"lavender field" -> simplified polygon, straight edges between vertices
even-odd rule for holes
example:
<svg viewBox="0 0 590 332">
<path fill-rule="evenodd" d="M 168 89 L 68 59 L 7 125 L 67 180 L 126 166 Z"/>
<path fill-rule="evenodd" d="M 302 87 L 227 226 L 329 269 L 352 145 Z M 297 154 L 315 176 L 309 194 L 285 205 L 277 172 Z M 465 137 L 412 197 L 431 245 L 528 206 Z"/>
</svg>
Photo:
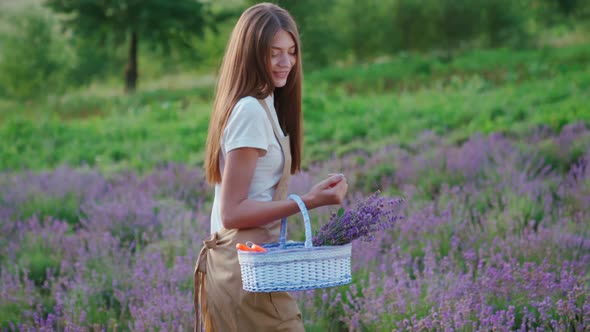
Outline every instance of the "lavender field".
<svg viewBox="0 0 590 332">
<path fill-rule="evenodd" d="M 348 176 L 350 185 L 347 206 L 379 189 L 385 194 L 407 199 L 406 218 L 390 232 L 379 233 L 374 241 L 353 243 L 353 284 L 335 288 L 296 293 L 308 331 L 588 331 L 590 325 L 590 130 L 585 124 L 569 124 L 558 133 L 542 126 L 521 137 L 500 134 L 474 135 L 460 145 L 451 145 L 430 132 L 423 133 L 411 145 L 387 145 L 373 154 L 356 152 L 314 164 L 292 179 L 292 192 L 303 192 L 329 172 L 340 171 Z M 146 174 L 119 171 L 109 174 L 90 169 L 60 167 L 46 172 L 1 172 L 0 178 L 0 328 L 7 331 L 190 331 L 193 322 L 192 273 L 201 241 L 208 233 L 212 190 L 205 183 L 200 169 L 177 164 L 158 167 Z M 328 219 L 333 209 L 325 208 L 312 211 L 315 230 Z M 301 239 L 298 217 L 293 217 L 290 238 Z"/>
<path fill-rule="evenodd" d="M 353 241 L 352 284 L 337 287 L 296 293 L 307 332 L 442 331 L 590 331 L 590 0 L 369 0 L 271 0 L 288 10 L 296 20 L 302 42 L 296 45 L 296 59 L 304 64 L 302 91 L 303 129 L 302 172 L 293 176 L 290 192 L 302 194 L 330 173 L 345 173 L 350 187 L 343 207 L 351 208 L 376 192 L 403 205 L 403 217 L 368 242 Z M 193 271 L 203 239 L 208 235 L 214 189 L 205 182 L 202 165 L 220 65 L 232 30 L 244 9 L 263 0 L 133 0 L 0 0 L 0 332 L 194 331 Z M 339 206 L 311 210 L 314 232 L 338 216 Z M 301 216 L 290 217 L 288 239 L 302 241 L 304 236 Z"/>
</svg>

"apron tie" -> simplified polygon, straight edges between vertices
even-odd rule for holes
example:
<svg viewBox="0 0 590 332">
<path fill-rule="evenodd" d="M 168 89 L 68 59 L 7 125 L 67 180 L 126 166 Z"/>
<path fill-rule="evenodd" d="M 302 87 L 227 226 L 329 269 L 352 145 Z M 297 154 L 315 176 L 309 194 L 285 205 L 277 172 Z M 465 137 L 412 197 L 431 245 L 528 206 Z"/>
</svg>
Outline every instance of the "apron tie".
<svg viewBox="0 0 590 332">
<path fill-rule="evenodd" d="M 203 317 L 208 317 L 207 313 L 208 309 L 206 299 L 205 279 L 207 271 L 207 251 L 216 247 L 218 239 L 218 233 L 213 233 L 208 238 L 203 241 L 203 246 L 199 254 L 195 268 L 194 275 L 194 302 L 196 319 L 195 332 L 202 332 L 204 327 L 206 331 L 209 330 L 210 323 L 207 319 L 204 323 L 202 320 Z"/>
</svg>

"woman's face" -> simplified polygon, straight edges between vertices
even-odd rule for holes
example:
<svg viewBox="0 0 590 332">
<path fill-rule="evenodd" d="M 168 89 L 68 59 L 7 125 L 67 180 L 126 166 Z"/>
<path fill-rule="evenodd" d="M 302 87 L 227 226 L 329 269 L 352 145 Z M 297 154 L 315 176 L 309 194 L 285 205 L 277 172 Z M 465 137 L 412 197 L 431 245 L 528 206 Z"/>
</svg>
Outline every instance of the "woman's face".
<svg viewBox="0 0 590 332">
<path fill-rule="evenodd" d="M 284 30 L 280 30 L 275 35 L 271 43 L 271 66 L 272 76 L 275 87 L 281 87 L 285 86 L 290 71 L 295 64 L 297 59 L 297 52 L 295 43 L 290 33 Z"/>
</svg>

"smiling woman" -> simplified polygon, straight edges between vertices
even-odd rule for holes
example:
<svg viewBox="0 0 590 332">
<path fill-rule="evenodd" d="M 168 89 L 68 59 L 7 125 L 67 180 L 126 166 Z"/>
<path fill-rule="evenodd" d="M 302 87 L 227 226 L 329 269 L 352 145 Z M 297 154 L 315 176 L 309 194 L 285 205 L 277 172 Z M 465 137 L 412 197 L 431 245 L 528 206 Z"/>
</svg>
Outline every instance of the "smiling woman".
<svg viewBox="0 0 590 332">
<path fill-rule="evenodd" d="M 291 34 L 284 30 L 279 30 L 273 38 L 271 45 L 272 54 L 271 55 L 271 68 L 275 87 L 282 87 L 286 85 L 288 75 L 291 69 L 295 64 L 297 60 L 296 46 Z"/>
<path fill-rule="evenodd" d="M 205 240 L 195 270 L 195 294 L 196 330 L 217 331 L 263 331 L 304 331 L 302 317 L 296 302 L 287 292 L 248 292 L 243 289 L 236 244 L 250 241 L 258 244 L 278 242 L 281 219 L 300 211 L 296 202 L 286 199 L 290 176 L 300 169 L 302 132 L 301 93 L 302 70 L 299 58 L 299 35 L 295 23 L 287 11 L 273 4 L 261 3 L 246 10 L 239 19 L 230 38 L 220 72 L 207 138 L 205 168 L 208 181 L 215 186 L 215 195 L 211 214 L 211 236 Z M 301 198 L 308 209 L 341 203 L 349 185 L 342 174 L 331 176 L 317 184 Z"/>
</svg>

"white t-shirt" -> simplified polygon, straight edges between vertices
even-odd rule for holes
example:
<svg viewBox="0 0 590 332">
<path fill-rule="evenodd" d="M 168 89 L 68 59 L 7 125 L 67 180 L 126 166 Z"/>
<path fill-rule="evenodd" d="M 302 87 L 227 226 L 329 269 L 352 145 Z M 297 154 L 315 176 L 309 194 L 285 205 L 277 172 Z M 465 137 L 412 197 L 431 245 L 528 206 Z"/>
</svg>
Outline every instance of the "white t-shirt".
<svg viewBox="0 0 590 332">
<path fill-rule="evenodd" d="M 271 201 L 274 193 L 274 188 L 282 176 L 284 160 L 280 145 L 274 134 L 272 126 L 264 109 L 254 97 L 244 97 L 237 102 L 230 115 L 221 140 L 220 170 L 223 177 L 224 164 L 227 153 L 236 148 L 248 147 L 257 148 L 265 151 L 264 155 L 258 158 L 256 167 L 248 193 L 248 198 L 260 201 Z M 211 216 L 211 233 L 217 232 L 222 228 L 220 204 L 221 200 L 221 184 L 215 184 L 215 194 Z M 282 134 L 274 106 L 273 96 L 271 95 L 265 99 L 277 127 Z"/>
</svg>

